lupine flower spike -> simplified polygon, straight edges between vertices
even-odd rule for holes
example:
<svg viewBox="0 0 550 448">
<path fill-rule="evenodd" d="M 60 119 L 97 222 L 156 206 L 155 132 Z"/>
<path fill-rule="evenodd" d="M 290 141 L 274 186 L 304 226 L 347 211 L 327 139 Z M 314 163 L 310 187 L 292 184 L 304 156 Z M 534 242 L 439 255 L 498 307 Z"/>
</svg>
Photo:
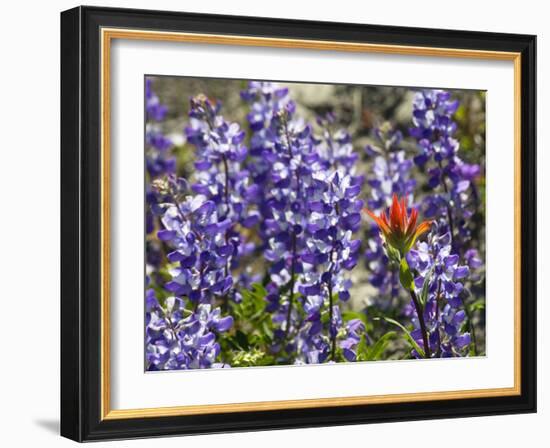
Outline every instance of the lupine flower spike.
<svg viewBox="0 0 550 448">
<path fill-rule="evenodd" d="M 389 218 L 385 211 L 378 216 L 366 208 L 365 210 L 370 217 L 376 222 L 382 233 L 387 244 L 398 251 L 401 257 L 405 256 L 413 246 L 417 239 L 429 230 L 433 221 L 424 221 L 417 226 L 418 211 L 413 207 L 409 216 L 404 198 L 399 201 L 397 195 L 394 193 L 389 213 Z"/>
</svg>

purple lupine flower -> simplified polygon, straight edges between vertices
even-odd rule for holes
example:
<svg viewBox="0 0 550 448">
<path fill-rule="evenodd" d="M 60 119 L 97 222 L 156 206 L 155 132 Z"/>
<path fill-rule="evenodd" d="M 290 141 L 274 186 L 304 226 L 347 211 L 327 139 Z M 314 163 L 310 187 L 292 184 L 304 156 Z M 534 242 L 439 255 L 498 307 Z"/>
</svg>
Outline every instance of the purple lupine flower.
<svg viewBox="0 0 550 448">
<path fill-rule="evenodd" d="M 167 174 L 175 173 L 176 163 L 175 157 L 169 152 L 173 146 L 172 141 L 162 133 L 162 121 L 164 120 L 168 110 L 166 106 L 161 103 L 159 98 L 153 90 L 153 81 L 150 77 L 145 79 L 145 115 L 146 119 L 145 132 L 146 156 L 146 169 L 152 180 Z"/>
<path fill-rule="evenodd" d="M 242 167 L 248 152 L 244 142 L 245 134 L 236 123 L 229 123 L 220 115 L 221 103 L 210 101 L 205 95 L 199 95 L 191 99 L 190 116 L 190 125 L 185 128 L 187 141 L 195 146 L 197 158 L 195 162 L 196 173 L 196 182 L 191 185 L 193 192 L 204 197 L 213 205 L 218 226 L 224 226 L 223 238 L 224 242 L 223 252 L 226 256 L 225 277 L 229 276 L 230 272 L 237 267 L 240 259 L 254 250 L 254 243 L 244 241 L 241 233 L 236 230 L 236 224 L 246 227 L 253 227 L 259 220 L 259 214 L 255 209 L 248 207 L 249 200 L 254 197 L 257 186 L 249 182 L 249 173 Z M 238 302 L 241 298 L 236 291 L 232 290 L 230 296 Z"/>
<path fill-rule="evenodd" d="M 275 83 L 260 81 L 250 81 L 246 89 L 241 92 L 241 98 L 251 104 L 250 112 L 246 115 L 252 131 L 256 132 L 269 128 L 273 116 L 286 106 L 290 101 L 288 94 L 288 88 L 280 86 Z M 251 143 L 251 147 L 259 148 L 263 144 L 259 142 L 265 139 L 265 136 L 258 136 L 258 147 Z"/>
<path fill-rule="evenodd" d="M 215 202 L 219 214 L 230 219 L 239 219 L 245 211 L 242 195 L 246 191 L 248 174 L 241 166 L 247 155 L 247 148 L 243 144 L 245 134 L 236 123 L 227 123 L 219 113 L 221 108 L 221 103 L 213 103 L 203 95 L 199 95 L 191 99 L 191 106 L 189 114 L 191 118 L 190 125 L 185 128 L 185 132 L 188 142 L 196 147 L 196 156 L 195 167 L 197 171 L 197 181 L 191 186 L 195 193 L 202 194 Z"/>
<path fill-rule="evenodd" d="M 460 145 L 454 136 L 457 126 L 452 117 L 459 105 L 458 101 L 453 101 L 449 92 L 441 90 L 424 90 L 416 94 L 413 104 L 413 126 L 410 130 L 411 135 L 417 139 L 418 147 L 418 154 L 415 158 L 416 164 L 424 168 L 428 176 L 427 187 L 431 190 L 423 199 L 424 215 L 436 219 L 437 224 L 432 236 L 432 245 L 429 249 L 436 265 L 434 277 L 438 276 L 438 284 L 443 290 L 442 295 L 447 301 L 446 305 L 433 301 L 434 284 L 430 284 L 431 301 L 426 306 L 427 313 L 432 310 L 431 320 L 438 322 L 438 333 L 431 337 L 437 339 L 440 356 L 457 356 L 465 353 L 470 343 L 470 333 L 461 334 L 459 330 L 461 322 L 466 319 L 464 299 L 468 296 L 468 289 L 463 286 L 466 281 L 480 281 L 483 265 L 471 235 L 473 219 L 480 202 L 475 179 L 481 174 L 481 166 L 474 164 L 469 164 L 463 161 L 459 153 Z M 448 280 L 451 272 L 454 280 Z M 439 315 L 434 317 L 434 309 Z"/>
<path fill-rule="evenodd" d="M 226 234 L 233 224 L 229 219 L 220 217 L 216 203 L 203 195 L 191 195 L 187 182 L 183 179 L 170 178 L 166 181 L 156 181 L 155 187 L 160 197 L 155 211 L 161 214 L 163 229 L 158 232 L 158 238 L 166 243 L 173 251 L 167 254 L 168 261 L 173 264 L 169 271 L 173 279 L 163 286 L 177 297 L 187 297 L 193 304 L 212 303 L 214 298 L 225 296 L 233 284 L 233 279 L 227 268 L 234 253 L 234 245 L 226 239 Z"/>
<path fill-rule="evenodd" d="M 323 325 L 320 316 L 315 315 L 312 319 L 306 322 L 301 326 L 296 338 L 296 364 L 313 364 L 322 363 L 330 359 L 331 347 L 331 342 L 329 337 L 323 330 Z"/>
<path fill-rule="evenodd" d="M 146 184 L 146 200 L 147 206 L 145 220 L 146 233 L 151 234 L 158 225 L 158 219 L 152 211 L 156 200 L 156 195 L 150 185 L 158 178 L 176 173 L 176 159 L 172 153 L 173 142 L 163 134 L 163 122 L 165 118 L 168 108 L 161 103 L 159 97 L 153 92 L 153 81 L 150 77 L 145 79 L 145 163 L 148 180 Z M 161 264 L 164 255 L 163 246 L 159 241 L 147 238 L 146 243 L 146 255 L 147 271 L 151 276 L 157 271 Z"/>
<path fill-rule="evenodd" d="M 251 81 L 245 90 L 241 91 L 241 96 L 250 106 L 250 110 L 246 117 L 251 131 L 249 155 L 245 168 L 249 174 L 251 181 L 250 187 L 246 193 L 247 200 L 254 205 L 259 214 L 259 234 L 261 242 L 258 250 L 263 251 L 267 242 L 265 221 L 270 214 L 270 207 L 267 200 L 269 189 L 272 185 L 270 173 L 273 165 L 278 159 L 276 146 L 279 140 L 277 128 L 274 124 L 274 117 L 286 108 L 293 110 L 295 106 L 288 94 L 288 88 L 269 82 Z"/>
<path fill-rule="evenodd" d="M 163 180 L 157 179 L 153 185 L 157 200 L 152 210 L 160 217 L 163 227 L 158 233 L 158 239 L 173 250 L 166 255 L 170 263 L 168 271 L 173 279 L 164 285 L 165 289 L 175 296 L 167 298 L 163 307 L 148 294 L 146 302 L 149 315 L 147 319 L 147 360 L 149 370 L 201 368 L 215 367 L 220 350 L 215 334 L 228 331 L 234 322 L 231 316 L 222 316 L 219 308 L 213 309 L 214 303 L 228 293 L 233 284 L 233 278 L 226 270 L 233 252 L 233 246 L 226 241 L 226 233 L 233 223 L 228 219 L 219 219 L 217 204 L 202 194 L 193 195 L 186 180 L 172 176 Z"/>
<path fill-rule="evenodd" d="M 317 149 L 321 157 L 321 162 L 325 169 L 337 170 L 342 174 L 355 174 L 355 166 L 358 159 L 358 153 L 354 151 L 350 134 L 346 129 L 334 128 L 336 116 L 332 113 L 328 113 L 317 119 L 317 124 L 321 127 L 322 135 L 316 139 Z"/>
<path fill-rule="evenodd" d="M 165 117 L 168 110 L 166 106 L 161 103 L 159 98 L 153 90 L 151 78 L 145 78 L 145 100 L 146 114 L 147 120 L 160 121 L 164 120 Z"/>
<path fill-rule="evenodd" d="M 310 213 L 307 222 L 306 232 L 308 239 L 300 257 L 304 266 L 304 275 L 299 290 L 305 296 L 318 296 L 322 302 L 327 302 L 329 314 L 329 334 L 331 342 L 332 359 L 336 348 L 336 339 L 341 323 L 338 301 L 347 302 L 350 296 L 351 281 L 346 274 L 357 265 L 360 241 L 353 239 L 352 234 L 358 230 L 361 219 L 360 212 L 364 203 L 357 199 L 361 185 L 354 183 L 358 180 L 349 175 L 341 175 L 336 171 L 323 180 L 322 173 L 316 173 L 314 177 L 319 181 L 316 190 L 318 196 L 311 195 L 308 206 Z"/>
<path fill-rule="evenodd" d="M 453 251 L 457 253 L 469 247 L 471 232 L 470 224 L 479 204 L 479 195 L 474 180 L 479 176 L 481 169 L 479 165 L 465 163 L 459 155 L 459 143 L 454 136 L 457 126 L 452 117 L 459 105 L 458 101 L 452 100 L 450 92 L 442 90 L 424 90 L 416 93 L 413 103 L 413 126 L 409 133 L 418 140 L 418 154 L 414 159 L 416 164 L 425 168 L 428 175 L 428 186 L 433 192 L 425 197 L 423 202 L 424 214 L 427 218 L 444 219 L 451 235 Z"/>
<path fill-rule="evenodd" d="M 407 259 L 410 266 L 417 274 L 414 280 L 417 291 L 427 290 L 427 294 L 424 309 L 424 317 L 429 335 L 430 352 L 437 357 L 463 356 L 467 353 L 466 349 L 469 344 L 469 333 L 460 331 L 466 316 L 464 309 L 464 301 L 468 296 L 468 291 L 464 285 L 464 280 L 469 276 L 469 266 L 460 264 L 458 255 L 452 253 L 450 234 L 440 235 L 437 228 L 430 235 L 427 242 L 420 242 L 408 254 Z M 413 322 L 416 329 L 411 333 L 420 345 L 424 345 L 417 318 L 413 316 Z"/>
<path fill-rule="evenodd" d="M 182 299 L 174 297 L 168 297 L 165 301 L 164 306 L 160 305 L 153 293 L 149 290 L 147 295 L 146 308 L 146 333 L 145 337 L 146 349 L 146 369 L 150 371 L 164 370 L 230 367 L 227 365 L 219 362 L 220 347 L 216 340 L 216 333 L 222 333 L 227 331 L 234 325 L 232 316 L 221 317 L 221 313 L 219 308 L 212 309 L 211 304 L 199 304 L 194 311 L 187 310 Z"/>
<path fill-rule="evenodd" d="M 339 342 L 339 345 L 341 348 L 345 359 L 350 362 L 356 361 L 357 357 L 357 345 L 360 343 L 362 334 L 366 333 L 365 332 L 365 326 L 363 322 L 359 319 L 351 319 L 346 323 L 345 328 L 345 334 L 344 339 Z"/>
<path fill-rule="evenodd" d="M 349 136 L 343 131 L 337 131 L 331 142 L 334 146 L 330 152 L 327 141 L 314 138 L 311 126 L 295 116 L 295 105 L 288 96 L 288 90 L 274 84 L 254 82 L 240 95 L 252 104 L 248 119 L 252 131 L 249 170 L 258 188 L 258 195 L 254 197 L 261 217 L 260 234 L 264 241 L 264 254 L 269 264 L 270 283 L 267 287 L 266 310 L 272 313 L 275 326 L 275 338 L 274 351 L 284 350 L 288 353 L 297 350 L 296 362 L 324 362 L 334 349 L 336 336 L 341 325 L 340 312 L 335 300 L 348 300 L 350 283 L 343 271 L 352 269 L 357 262 L 358 241 L 350 236 L 359 227 L 362 202 L 357 200 L 363 179 L 352 175 L 357 157 L 353 154 Z M 329 315 L 330 325 L 321 324 L 321 313 Z"/>
<path fill-rule="evenodd" d="M 277 159 L 273 164 L 270 176 L 270 187 L 266 199 L 265 234 L 268 240 L 264 256 L 271 264 L 269 269 L 272 281 L 281 289 L 288 287 L 288 294 L 281 306 L 286 308 L 287 317 L 281 325 L 286 337 L 291 330 L 291 326 L 298 317 L 297 309 L 293 304 L 295 294 L 299 292 L 300 280 L 305 270 L 300 255 L 306 244 L 306 229 L 309 212 L 309 201 L 318 193 L 316 189 L 321 182 L 316 182 L 312 174 L 317 158 L 311 137 L 311 127 L 298 120 L 292 120 L 293 109 L 283 109 L 272 119 L 271 127 L 277 137 L 275 148 Z"/>
</svg>

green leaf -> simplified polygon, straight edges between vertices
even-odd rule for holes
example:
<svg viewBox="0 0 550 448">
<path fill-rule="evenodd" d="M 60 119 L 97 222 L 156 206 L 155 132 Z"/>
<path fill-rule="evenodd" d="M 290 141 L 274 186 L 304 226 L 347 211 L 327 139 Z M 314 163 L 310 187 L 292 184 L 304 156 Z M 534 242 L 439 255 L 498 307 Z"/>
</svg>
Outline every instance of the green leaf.
<svg viewBox="0 0 550 448">
<path fill-rule="evenodd" d="M 397 334 L 394 330 L 386 333 L 382 336 L 378 340 L 373 346 L 368 349 L 366 360 L 371 361 L 377 360 L 381 358 L 381 356 L 391 341 Z"/>
<path fill-rule="evenodd" d="M 419 353 L 421 357 L 425 357 L 425 354 L 423 349 L 419 346 L 410 333 L 402 324 L 395 320 L 387 317 L 384 317 L 380 318 L 374 318 L 377 320 L 381 319 L 400 328 L 405 334 L 407 340 L 412 347 Z"/>
<path fill-rule="evenodd" d="M 368 354 L 369 350 L 366 342 L 366 338 L 364 334 L 362 335 L 361 336 L 360 341 L 357 345 L 356 347 L 357 357 L 357 361 L 364 361 L 368 360 Z"/>
<path fill-rule="evenodd" d="M 243 351 L 241 350 L 228 353 L 229 360 L 232 367 L 239 367 L 262 366 L 273 365 L 274 360 L 273 357 L 258 349 L 259 348 L 254 348 L 251 350 Z"/>
<path fill-rule="evenodd" d="M 264 309 L 262 308 L 255 313 L 250 316 L 249 319 L 250 321 L 254 322 L 259 320 L 265 315 L 264 313 Z"/>
<path fill-rule="evenodd" d="M 429 286 L 433 272 L 435 268 L 435 264 L 434 264 L 427 274 L 424 281 L 421 293 L 419 299 L 422 306 L 423 308 L 427 302 L 429 289 Z"/>
<path fill-rule="evenodd" d="M 274 336 L 270 323 L 271 323 L 271 319 L 267 319 L 262 322 L 262 328 L 265 335 L 268 339 L 270 341 L 272 341 Z"/>
<path fill-rule="evenodd" d="M 389 244 L 385 244 L 384 246 L 386 250 L 387 255 L 391 262 L 398 264 L 400 263 L 401 256 L 399 250 L 398 250 Z"/>
<path fill-rule="evenodd" d="M 478 311 L 484 310 L 486 305 L 485 303 L 485 299 L 481 299 L 469 305 L 469 309 L 470 313 L 472 313 Z"/>
<path fill-rule="evenodd" d="M 245 351 L 248 350 L 249 346 L 248 338 L 247 337 L 242 331 L 238 330 L 235 335 L 235 339 L 238 345 L 241 349 Z"/>
<path fill-rule="evenodd" d="M 407 262 L 405 258 L 402 258 L 400 264 L 399 278 L 402 285 L 406 290 L 410 291 L 414 291 L 414 279 Z"/>
<path fill-rule="evenodd" d="M 228 336 L 227 334 L 223 334 L 219 336 L 219 341 L 222 346 L 222 351 L 225 346 L 233 350 L 242 350 L 237 341 L 233 336 Z"/>
<path fill-rule="evenodd" d="M 265 308 L 266 304 L 264 299 L 267 294 L 267 292 L 263 286 L 258 283 L 254 283 L 250 289 L 244 289 L 240 291 L 243 299 L 241 303 L 234 306 L 233 307 L 234 314 L 239 317 L 240 320 L 249 322 L 254 325 L 258 324 L 261 321 L 265 314 Z"/>
<path fill-rule="evenodd" d="M 262 284 L 258 283 L 254 283 L 250 286 L 252 286 L 252 290 L 256 299 L 260 298 L 263 299 L 268 293 L 264 286 Z"/>
</svg>

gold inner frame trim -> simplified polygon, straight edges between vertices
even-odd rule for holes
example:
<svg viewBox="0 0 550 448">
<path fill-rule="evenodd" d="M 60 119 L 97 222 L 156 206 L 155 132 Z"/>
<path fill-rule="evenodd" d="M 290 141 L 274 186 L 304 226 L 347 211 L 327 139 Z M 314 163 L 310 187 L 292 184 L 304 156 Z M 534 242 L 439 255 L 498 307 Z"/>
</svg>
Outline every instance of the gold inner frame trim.
<svg viewBox="0 0 550 448">
<path fill-rule="evenodd" d="M 101 295 L 101 407 L 101 420 L 193 415 L 236 412 L 293 409 L 407 402 L 511 396 L 521 395 L 521 262 L 521 53 L 447 48 L 294 39 L 151 31 L 133 29 L 101 28 L 101 211 Z M 468 390 L 412 393 L 309 399 L 166 407 L 126 409 L 111 409 L 110 368 L 110 152 L 110 128 L 111 124 L 110 109 L 110 55 L 112 39 L 118 39 L 264 47 L 383 54 L 513 61 L 514 67 L 514 257 L 514 387 Z"/>
</svg>

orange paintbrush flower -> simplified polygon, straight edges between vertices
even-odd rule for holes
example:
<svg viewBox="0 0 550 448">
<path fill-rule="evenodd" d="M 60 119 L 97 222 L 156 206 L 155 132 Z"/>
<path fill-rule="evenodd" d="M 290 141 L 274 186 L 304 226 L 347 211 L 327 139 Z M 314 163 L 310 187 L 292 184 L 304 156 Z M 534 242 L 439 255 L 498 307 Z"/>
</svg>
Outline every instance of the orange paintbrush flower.
<svg viewBox="0 0 550 448">
<path fill-rule="evenodd" d="M 378 216 L 369 210 L 365 209 L 368 215 L 376 222 L 382 233 L 387 244 L 398 250 L 402 258 L 411 249 L 418 237 L 427 232 L 430 228 L 432 221 L 427 221 L 423 222 L 417 226 L 418 212 L 415 208 L 411 209 L 410 217 L 407 213 L 407 209 L 404 198 L 399 201 L 396 194 L 394 194 L 391 206 L 389 210 L 389 219 L 385 211 Z"/>
</svg>

